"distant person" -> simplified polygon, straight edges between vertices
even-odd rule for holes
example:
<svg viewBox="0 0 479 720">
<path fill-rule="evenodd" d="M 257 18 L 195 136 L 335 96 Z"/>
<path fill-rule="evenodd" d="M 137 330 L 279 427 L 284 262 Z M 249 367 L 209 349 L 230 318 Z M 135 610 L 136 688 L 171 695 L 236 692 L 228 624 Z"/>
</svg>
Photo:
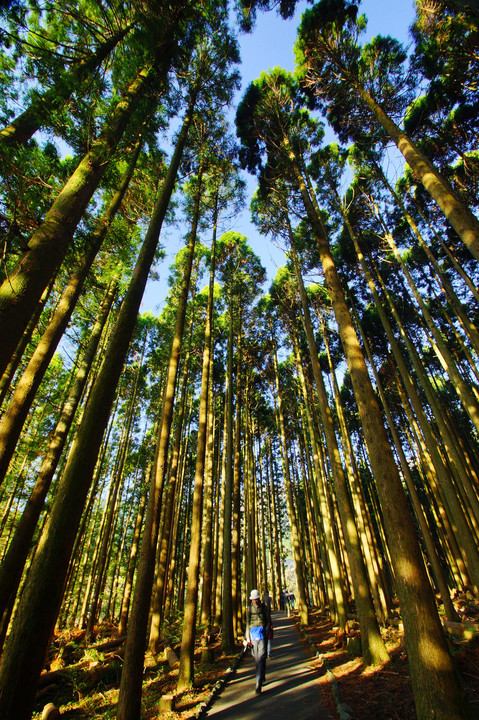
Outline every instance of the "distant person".
<svg viewBox="0 0 479 720">
<path fill-rule="evenodd" d="M 291 609 L 294 609 L 295 605 L 295 597 L 294 593 L 290 593 L 289 597 L 289 601 Z"/>
<path fill-rule="evenodd" d="M 271 617 L 272 603 L 272 599 L 267 590 L 266 591 L 263 596 L 262 602 L 268 610 Z M 271 643 L 273 636 L 273 623 L 271 622 L 269 634 L 267 638 L 267 658 L 271 658 Z"/>
<path fill-rule="evenodd" d="M 244 643 L 245 647 L 251 646 L 256 668 L 256 683 L 255 694 L 261 694 L 263 684 L 265 683 L 266 662 L 267 654 L 267 640 L 269 635 L 271 624 L 271 615 L 269 609 L 261 602 L 260 595 L 257 589 L 251 590 L 250 599 L 247 611 L 247 616 L 246 629 Z"/>
<path fill-rule="evenodd" d="M 271 623 L 269 632 L 267 640 L 267 658 L 270 659 L 271 657 L 271 648 L 274 631 L 273 626 L 273 624 Z"/>
<path fill-rule="evenodd" d="M 279 602 L 280 600 L 280 611 L 283 612 L 285 611 L 285 595 L 283 590 L 281 590 L 280 595 Z"/>
</svg>

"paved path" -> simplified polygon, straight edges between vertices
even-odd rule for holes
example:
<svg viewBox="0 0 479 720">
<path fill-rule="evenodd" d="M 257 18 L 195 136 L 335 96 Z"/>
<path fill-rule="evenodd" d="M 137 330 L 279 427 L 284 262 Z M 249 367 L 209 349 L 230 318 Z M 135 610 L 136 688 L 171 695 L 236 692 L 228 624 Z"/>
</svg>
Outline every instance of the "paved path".
<svg viewBox="0 0 479 720">
<path fill-rule="evenodd" d="M 317 676 L 309 665 L 307 657 L 291 618 L 286 617 L 281 613 L 274 611 L 272 615 L 274 630 L 271 658 L 267 661 L 266 682 L 261 695 L 255 695 L 255 667 L 250 653 L 245 654 L 233 679 L 229 681 L 222 693 L 207 713 L 207 719 L 214 718 L 218 720 L 328 720 L 328 715 L 321 706 Z"/>
</svg>

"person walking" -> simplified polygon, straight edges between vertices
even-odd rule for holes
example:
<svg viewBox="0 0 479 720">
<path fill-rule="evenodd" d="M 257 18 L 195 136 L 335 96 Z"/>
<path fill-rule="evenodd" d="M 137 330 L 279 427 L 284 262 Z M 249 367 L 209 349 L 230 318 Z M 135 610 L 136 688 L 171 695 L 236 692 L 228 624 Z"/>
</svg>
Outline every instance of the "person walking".
<svg viewBox="0 0 479 720">
<path fill-rule="evenodd" d="M 266 590 L 263 596 L 262 601 L 263 603 L 271 613 L 272 607 L 272 599 L 267 590 Z"/>
<path fill-rule="evenodd" d="M 272 599 L 267 590 L 266 590 L 263 596 L 262 602 L 265 606 L 269 612 L 271 618 L 272 604 Z M 271 646 L 273 635 L 273 624 L 271 619 L 270 630 L 267 639 L 267 658 L 269 659 L 271 656 Z"/>
<path fill-rule="evenodd" d="M 271 624 L 271 615 L 269 609 L 261 602 L 260 595 L 257 589 L 251 590 L 250 599 L 247 611 L 247 619 L 245 637 L 244 642 L 245 646 L 251 646 L 256 669 L 256 684 L 255 693 L 260 694 L 265 681 L 267 649 L 267 640 L 269 635 Z"/>
</svg>

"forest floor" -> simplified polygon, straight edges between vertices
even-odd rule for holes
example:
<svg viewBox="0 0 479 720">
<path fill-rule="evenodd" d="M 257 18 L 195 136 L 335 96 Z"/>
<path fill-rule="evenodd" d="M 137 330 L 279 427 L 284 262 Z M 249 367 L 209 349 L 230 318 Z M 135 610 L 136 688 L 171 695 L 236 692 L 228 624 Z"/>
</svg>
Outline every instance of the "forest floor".
<svg viewBox="0 0 479 720">
<path fill-rule="evenodd" d="M 373 668 L 365 666 L 360 657 L 354 657 L 356 625 L 348 622 L 348 634 L 340 634 L 325 615 L 313 610 L 310 614 L 310 624 L 299 632 L 306 650 L 311 657 L 311 663 L 317 672 L 322 704 L 333 720 L 339 719 L 338 705 L 353 720 L 415 720 L 416 716 L 401 628 L 392 626 L 387 629 L 385 638 L 391 659 L 386 665 Z M 86 646 L 83 631 L 65 631 L 55 637 L 50 649 L 49 663 L 42 676 L 34 716 L 38 719 L 49 702 L 59 709 L 61 718 L 105 720 L 115 718 L 123 651 L 121 639 L 115 637 L 115 626 L 104 626 L 99 629 L 94 645 Z M 191 692 L 175 695 L 178 673 L 174 652 L 178 653 L 180 625 L 178 621 L 169 626 L 168 648 L 156 656 L 146 655 L 143 694 L 143 716 L 145 720 L 190 720 L 196 716 L 202 704 L 208 701 L 218 681 L 226 677 L 243 649 L 239 644 L 232 655 L 222 655 L 220 636 L 213 636 L 209 645 L 210 663 L 201 663 L 201 648 L 195 655 L 195 688 Z M 463 615 L 464 620 L 476 623 L 471 631 L 450 638 L 451 649 L 464 681 L 466 696 L 479 717 L 479 636 L 478 627 L 479 607 L 467 615 Z M 160 699 L 170 695 L 175 696 L 174 711 L 160 712 Z"/>
<path fill-rule="evenodd" d="M 328 618 L 317 611 L 312 611 L 309 625 L 301 629 L 301 633 L 307 637 L 318 653 L 316 663 L 321 691 L 322 704 L 329 713 L 332 720 L 337 720 L 340 716 L 338 708 L 348 713 L 351 720 L 416 720 L 413 694 L 410 680 L 407 656 L 405 651 L 402 630 L 391 625 L 383 634 L 391 661 L 380 667 L 367 667 L 360 657 L 354 657 L 354 623 L 348 623 L 351 629 L 349 634 L 340 634 Z M 450 647 L 462 677 L 466 696 L 473 710 L 473 717 L 479 717 L 479 632 L 474 629 L 455 638 L 449 634 Z M 466 618 L 464 622 L 477 620 L 475 611 L 472 617 Z"/>
<path fill-rule="evenodd" d="M 84 630 L 65 630 L 55 636 L 49 651 L 49 661 L 41 677 L 33 718 L 56 718 L 58 709 L 61 719 L 82 720 L 111 720 L 115 718 L 124 648 L 124 639 L 118 638 L 115 626 L 106 624 L 97 628 L 94 645 L 86 645 Z M 195 686 L 193 691 L 176 694 L 178 671 L 179 639 L 181 635 L 180 623 L 169 624 L 168 638 L 157 655 L 147 654 L 145 660 L 142 701 L 143 720 L 189 720 L 195 718 L 202 704 L 207 701 L 218 681 L 227 676 L 228 672 L 235 664 L 243 649 L 242 644 L 238 644 L 231 655 L 223 654 L 219 635 L 212 636 L 208 649 L 210 662 L 202 662 L 202 651 L 200 647 L 195 653 Z M 160 711 L 161 700 L 173 695 L 175 708 L 173 712 Z"/>
</svg>

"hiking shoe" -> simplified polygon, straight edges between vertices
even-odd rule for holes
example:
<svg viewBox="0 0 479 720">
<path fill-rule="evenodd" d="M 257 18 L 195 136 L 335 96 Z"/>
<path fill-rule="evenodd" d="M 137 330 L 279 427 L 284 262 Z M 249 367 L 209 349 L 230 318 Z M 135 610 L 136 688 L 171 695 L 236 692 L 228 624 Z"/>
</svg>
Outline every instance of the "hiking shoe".
<svg viewBox="0 0 479 720">
<path fill-rule="evenodd" d="M 259 685 L 257 686 L 256 687 L 255 692 L 257 695 L 261 694 L 261 686 Z"/>
</svg>

